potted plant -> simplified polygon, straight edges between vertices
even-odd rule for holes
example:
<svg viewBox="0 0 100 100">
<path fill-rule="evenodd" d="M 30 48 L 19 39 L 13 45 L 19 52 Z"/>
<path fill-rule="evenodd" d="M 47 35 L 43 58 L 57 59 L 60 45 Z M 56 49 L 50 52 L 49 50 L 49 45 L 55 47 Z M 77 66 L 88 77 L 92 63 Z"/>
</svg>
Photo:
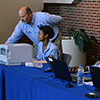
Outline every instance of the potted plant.
<svg viewBox="0 0 100 100">
<path fill-rule="evenodd" d="M 79 33 L 78 31 L 74 31 L 76 30 L 72 28 L 68 28 L 69 37 L 71 37 L 72 36 L 75 41 L 75 44 L 78 45 L 80 51 L 82 51 L 86 52 L 87 50 L 91 51 L 92 48 L 91 41 L 93 41 L 98 44 L 98 43 L 97 39 L 93 36 L 93 32 L 92 34 L 91 32 L 92 35 L 90 36 L 87 35 L 84 29 L 80 29 Z"/>
</svg>

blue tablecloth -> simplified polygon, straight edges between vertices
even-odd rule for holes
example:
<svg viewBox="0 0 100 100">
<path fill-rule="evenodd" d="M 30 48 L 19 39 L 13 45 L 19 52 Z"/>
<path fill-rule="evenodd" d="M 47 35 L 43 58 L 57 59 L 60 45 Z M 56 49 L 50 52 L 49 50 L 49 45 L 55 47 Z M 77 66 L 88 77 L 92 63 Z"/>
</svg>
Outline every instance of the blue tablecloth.
<svg viewBox="0 0 100 100">
<path fill-rule="evenodd" d="M 0 100 L 4 100 L 5 98 L 5 93 L 4 88 L 5 90 L 4 82 L 3 69 L 7 67 L 6 66 L 2 66 L 4 65 L 0 66 Z"/>
<path fill-rule="evenodd" d="M 89 100 L 91 99 L 87 97 L 86 98 L 85 93 L 90 92 L 94 89 L 94 87 L 89 86 L 83 87 L 85 86 L 78 86 L 77 84 L 73 83 L 74 87 L 72 88 L 67 88 L 66 86 L 67 82 L 66 81 L 62 82 L 61 80 L 54 77 L 52 76 L 54 75 L 53 72 L 44 72 L 44 70 L 49 66 L 46 64 L 44 64 L 43 68 L 39 68 L 22 66 L 15 66 L 7 67 L 3 69 L 3 73 L 4 77 L 3 77 L 5 84 L 5 100 Z M 92 90 L 88 90 L 91 89 L 93 89 Z M 99 99 L 94 99 L 97 100 Z M 87 89 L 88 88 L 90 89 Z"/>
</svg>

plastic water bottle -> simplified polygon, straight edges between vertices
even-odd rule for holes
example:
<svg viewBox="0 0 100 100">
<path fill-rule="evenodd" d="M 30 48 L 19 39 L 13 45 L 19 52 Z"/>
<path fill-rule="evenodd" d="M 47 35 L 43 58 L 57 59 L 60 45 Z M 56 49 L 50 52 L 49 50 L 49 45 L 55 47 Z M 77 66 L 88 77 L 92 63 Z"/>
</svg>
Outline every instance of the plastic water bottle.
<svg viewBox="0 0 100 100">
<path fill-rule="evenodd" d="M 79 85 L 83 85 L 84 83 L 84 69 L 80 63 L 78 70 L 77 77 L 77 84 Z"/>
</svg>

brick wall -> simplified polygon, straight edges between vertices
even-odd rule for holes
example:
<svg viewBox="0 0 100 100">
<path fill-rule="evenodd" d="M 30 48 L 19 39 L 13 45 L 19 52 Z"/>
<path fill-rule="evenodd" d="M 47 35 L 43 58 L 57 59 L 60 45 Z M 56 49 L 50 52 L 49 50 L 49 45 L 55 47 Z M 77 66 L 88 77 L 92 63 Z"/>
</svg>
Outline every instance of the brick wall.
<svg viewBox="0 0 100 100">
<path fill-rule="evenodd" d="M 69 5 L 67 4 L 44 4 L 44 11 L 54 14 L 57 14 L 62 16 L 63 18 L 63 20 L 60 26 L 65 26 L 62 30 L 62 35 L 68 36 L 66 35 L 68 35 L 67 31 L 67 27 L 72 27 L 78 31 L 81 27 L 81 29 L 85 29 L 85 31 L 88 35 L 92 35 L 89 33 L 93 33 L 93 34 L 98 40 L 100 43 L 100 0 L 82 0 L 76 4 Z M 94 62 L 98 60 L 100 57 L 100 44 L 95 44 L 93 41 L 92 46 L 92 50 L 90 53 L 88 50 L 87 55 L 87 65 L 94 64 Z"/>
</svg>

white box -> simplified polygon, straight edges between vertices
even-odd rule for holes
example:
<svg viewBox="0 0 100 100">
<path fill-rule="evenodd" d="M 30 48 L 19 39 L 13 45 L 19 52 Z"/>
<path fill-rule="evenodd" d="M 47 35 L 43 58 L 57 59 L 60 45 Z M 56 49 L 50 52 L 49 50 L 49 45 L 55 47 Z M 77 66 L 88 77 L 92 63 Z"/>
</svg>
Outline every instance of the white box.
<svg viewBox="0 0 100 100">
<path fill-rule="evenodd" d="M 16 44 L 0 44 L 0 64 L 7 65 L 21 65 L 26 62 L 29 61 L 31 61 L 33 57 L 33 46 L 29 44 L 23 43 L 20 43 Z"/>
</svg>

